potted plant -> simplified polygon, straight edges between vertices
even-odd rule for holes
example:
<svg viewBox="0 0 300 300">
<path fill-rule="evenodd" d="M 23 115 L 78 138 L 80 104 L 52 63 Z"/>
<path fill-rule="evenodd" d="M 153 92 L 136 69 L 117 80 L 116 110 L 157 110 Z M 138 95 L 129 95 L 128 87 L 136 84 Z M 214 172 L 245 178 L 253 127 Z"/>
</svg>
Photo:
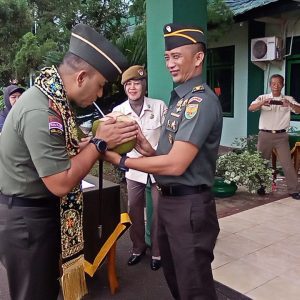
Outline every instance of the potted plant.
<svg viewBox="0 0 300 300">
<path fill-rule="evenodd" d="M 237 187 L 242 186 L 246 188 L 251 193 L 258 193 L 262 194 L 265 192 L 270 192 L 272 188 L 272 170 L 269 164 L 269 162 L 261 157 L 260 153 L 255 150 L 248 145 L 236 150 L 234 150 L 222 155 L 217 159 L 216 170 L 216 181 L 213 190 L 215 190 L 222 180 L 226 184 L 236 184 Z M 220 196 L 217 191 L 215 191 L 215 196 Z"/>
</svg>

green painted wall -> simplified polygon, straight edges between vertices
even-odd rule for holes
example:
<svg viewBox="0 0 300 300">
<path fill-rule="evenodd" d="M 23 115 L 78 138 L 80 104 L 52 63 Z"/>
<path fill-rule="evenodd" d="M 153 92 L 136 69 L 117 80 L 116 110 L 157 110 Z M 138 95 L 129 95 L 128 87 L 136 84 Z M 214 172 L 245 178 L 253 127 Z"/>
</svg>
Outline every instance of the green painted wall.
<svg viewBox="0 0 300 300">
<path fill-rule="evenodd" d="M 257 96 L 264 93 L 264 71 L 251 62 L 251 51 L 250 47 L 252 38 L 263 37 L 265 34 L 265 23 L 261 22 L 249 21 L 249 49 L 248 78 L 248 104 L 247 108 L 253 100 L 257 98 Z M 247 135 L 256 134 L 258 133 L 258 124 L 260 112 L 248 112 L 247 123 Z"/>
<path fill-rule="evenodd" d="M 148 93 L 150 97 L 161 99 L 168 103 L 173 84 L 171 77 L 165 66 L 164 57 L 164 48 L 163 27 L 165 24 L 174 22 L 186 24 L 193 24 L 201 26 L 206 32 L 207 14 L 207 0 L 160 0 L 146 0 L 147 35 L 148 75 Z M 206 72 L 204 69 L 204 75 Z"/>
</svg>

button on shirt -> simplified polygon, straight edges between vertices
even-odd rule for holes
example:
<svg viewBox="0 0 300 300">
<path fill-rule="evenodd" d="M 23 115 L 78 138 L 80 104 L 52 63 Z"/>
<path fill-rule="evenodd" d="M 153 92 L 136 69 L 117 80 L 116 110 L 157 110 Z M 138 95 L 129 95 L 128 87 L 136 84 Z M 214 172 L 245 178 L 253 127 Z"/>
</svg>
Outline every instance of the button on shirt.
<svg viewBox="0 0 300 300">
<path fill-rule="evenodd" d="M 291 111 L 297 113 L 290 107 L 283 107 L 282 105 L 278 105 L 270 104 L 270 106 L 262 105 L 259 122 L 259 129 L 268 130 L 277 130 L 288 129 L 290 125 L 290 115 Z M 288 100 L 291 104 L 299 105 L 299 103 L 295 101 L 294 97 L 281 95 L 278 97 L 274 97 L 272 93 L 261 95 L 250 104 L 256 104 L 270 98 L 274 100 L 279 100 L 283 101 L 284 99 Z"/>
<path fill-rule="evenodd" d="M 144 97 L 144 102 L 142 110 L 139 116 L 134 112 L 130 105 L 128 100 L 117 106 L 112 110 L 115 111 L 120 112 L 131 117 L 133 119 L 138 123 L 144 135 L 154 149 L 156 149 L 167 109 L 166 104 L 161 100 Z M 148 179 L 148 174 L 137 170 L 130 169 L 125 175 L 128 179 L 142 183 L 146 184 Z M 134 149 L 131 152 L 127 153 L 127 156 L 133 158 L 141 157 L 142 155 Z M 155 182 L 154 178 L 150 173 L 151 182 Z"/>
</svg>

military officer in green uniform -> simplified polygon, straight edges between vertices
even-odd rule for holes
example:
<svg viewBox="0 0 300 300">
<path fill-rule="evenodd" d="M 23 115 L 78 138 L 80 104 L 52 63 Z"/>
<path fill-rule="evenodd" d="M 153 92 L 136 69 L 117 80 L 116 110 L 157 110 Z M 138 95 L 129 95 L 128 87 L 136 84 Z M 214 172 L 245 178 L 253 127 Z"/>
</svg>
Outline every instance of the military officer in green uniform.
<svg viewBox="0 0 300 300">
<path fill-rule="evenodd" d="M 160 191 L 160 196 L 158 209 L 159 221 L 158 237 L 163 269 L 170 290 L 174 298 L 184 300 L 190 299 L 213 300 L 217 299 L 212 275 L 211 264 L 214 258 L 213 251 L 219 230 L 215 204 L 211 188 L 213 184 L 217 154 L 221 136 L 222 126 L 222 111 L 218 98 L 201 78 L 203 64 L 206 52 L 206 46 L 205 37 L 201 29 L 195 26 L 190 26 L 175 24 L 168 24 L 164 26 L 165 50 L 165 62 L 174 82 L 179 84 L 171 93 L 168 110 L 162 130 L 158 146 L 156 152 L 150 145 L 140 132 L 139 134 L 137 148 L 143 155 L 149 157 L 135 158 L 119 157 L 115 153 L 107 152 L 105 159 L 117 164 L 122 168 L 136 169 L 154 174 Z"/>
<path fill-rule="evenodd" d="M 134 138 L 137 133 L 137 126 L 133 122 L 121 124 L 112 119 L 98 128 L 95 138 L 80 144 L 78 140 L 74 115 L 70 102 L 76 103 L 79 107 L 86 107 L 102 95 L 105 83 L 117 78 L 126 67 L 126 59 L 116 47 L 89 26 L 79 23 L 72 30 L 69 50 L 59 67 L 52 67 L 42 69 L 33 86 L 22 95 L 22 101 L 17 102 L 8 115 L 0 139 L 0 260 L 7 271 L 11 300 L 26 300 L 57 299 L 59 288 L 59 261 L 61 255 L 62 267 L 61 282 L 65 299 L 80 299 L 86 292 L 83 263 L 82 202 L 81 180 L 85 177 L 96 161 L 103 156 L 106 150 L 116 145 Z"/>
</svg>

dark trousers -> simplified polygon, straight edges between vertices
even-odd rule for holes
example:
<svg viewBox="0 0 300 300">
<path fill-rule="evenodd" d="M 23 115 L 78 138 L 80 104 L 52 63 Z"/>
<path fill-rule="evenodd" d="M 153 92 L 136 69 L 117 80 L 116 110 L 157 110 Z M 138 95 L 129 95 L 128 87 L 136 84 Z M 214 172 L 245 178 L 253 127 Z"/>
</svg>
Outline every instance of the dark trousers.
<svg viewBox="0 0 300 300">
<path fill-rule="evenodd" d="M 7 272 L 10 292 L 12 300 L 53 300 L 57 299 L 59 291 L 59 266 L 60 242 L 59 205 L 51 208 L 43 207 L 19 207 L 15 206 L 9 207 L 5 204 L 0 204 L 0 259 Z"/>
<path fill-rule="evenodd" d="M 291 159 L 291 155 L 288 138 L 288 134 L 286 132 L 273 134 L 274 133 L 264 132 L 260 131 L 258 135 L 258 144 L 257 148 L 262 154 L 263 158 L 269 160 L 271 156 L 273 149 L 276 149 L 277 155 L 283 169 L 286 180 L 288 192 L 291 194 L 299 192 L 298 183 L 298 177 L 297 175 Z"/>
<path fill-rule="evenodd" d="M 217 300 L 211 268 L 211 262 L 214 260 L 213 251 L 219 230 L 215 202 L 210 190 L 198 194 L 177 197 L 171 196 L 161 196 L 159 200 L 158 210 L 159 222 L 159 244 L 164 274 L 171 292 L 175 299 L 186 300 Z"/>
<path fill-rule="evenodd" d="M 147 246 L 145 240 L 145 221 L 144 216 L 145 198 L 145 194 L 146 184 L 141 183 L 127 179 L 128 200 L 129 210 L 129 215 L 132 222 L 132 225 L 129 230 L 130 232 L 130 237 L 133 243 L 132 252 L 136 254 L 140 254 L 145 250 Z M 155 184 L 151 184 L 152 205 L 153 207 L 151 229 L 151 254 L 156 257 L 160 256 L 158 244 L 158 218 L 157 214 L 158 200 L 159 195 Z"/>
</svg>

